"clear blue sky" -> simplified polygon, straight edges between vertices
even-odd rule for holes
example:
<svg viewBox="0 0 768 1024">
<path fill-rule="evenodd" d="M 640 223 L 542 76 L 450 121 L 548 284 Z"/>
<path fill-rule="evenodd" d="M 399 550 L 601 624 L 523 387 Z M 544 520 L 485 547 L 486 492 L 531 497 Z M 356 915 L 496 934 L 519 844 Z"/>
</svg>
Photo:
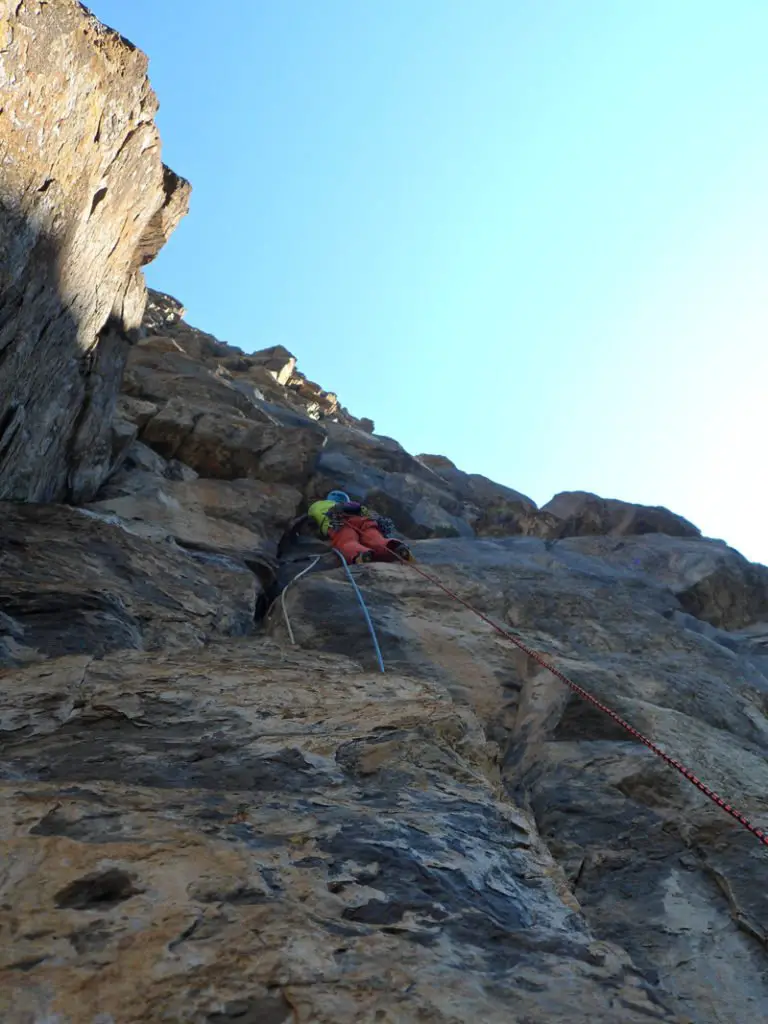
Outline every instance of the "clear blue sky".
<svg viewBox="0 0 768 1024">
<path fill-rule="evenodd" d="M 166 162 L 194 183 L 192 211 L 148 273 L 149 283 L 182 299 L 191 322 L 248 351 L 280 343 L 298 355 L 300 368 L 411 451 L 445 454 L 467 471 L 484 473 L 545 503 L 556 491 L 578 489 L 673 509 L 756 560 L 768 562 L 766 455 L 768 223 L 768 3 L 763 0 L 267 0 L 219 6 L 198 0 L 92 0 L 92 10 L 150 54 Z"/>
</svg>

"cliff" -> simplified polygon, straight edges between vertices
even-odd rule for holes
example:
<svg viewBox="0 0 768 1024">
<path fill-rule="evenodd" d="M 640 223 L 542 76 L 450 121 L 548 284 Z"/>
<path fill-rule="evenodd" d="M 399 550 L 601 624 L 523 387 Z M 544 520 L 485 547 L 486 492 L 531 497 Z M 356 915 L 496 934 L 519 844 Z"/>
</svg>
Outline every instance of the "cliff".
<svg viewBox="0 0 768 1024">
<path fill-rule="evenodd" d="M 46 135 L 25 135 L 22 93 L 0 115 L 0 137 L 15 156 L 2 170 L 0 314 L 0 381 L 5 423 L 0 511 L 0 904 L 0 1018 L 16 1024 L 138 1024 L 144 1022 L 283 1024 L 694 1022 L 757 1020 L 768 1009 L 768 899 L 764 884 L 768 848 L 615 723 L 406 564 L 354 567 L 381 646 L 383 675 L 350 581 L 319 540 L 287 531 L 309 499 L 336 485 L 393 517 L 424 570 L 546 658 L 687 766 L 763 829 L 768 828 L 768 572 L 673 513 L 579 492 L 558 495 L 540 510 L 526 495 L 459 469 L 444 455 L 411 455 L 301 374 L 293 354 L 279 347 L 248 354 L 188 324 L 179 300 L 144 288 L 137 268 L 159 247 L 183 209 L 187 188 L 160 164 L 143 56 L 69 0 L 27 1 L 1 20 L 3 94 L 25 89 L 54 126 L 58 99 L 44 85 L 53 76 L 70 103 L 60 157 L 79 167 L 39 187 Z M 36 70 L 37 39 L 53 56 Z M 45 247 L 31 227 L 46 217 Z M 76 354 L 95 350 L 85 372 Z"/>
<path fill-rule="evenodd" d="M 75 0 L 26 0 L 17 4 L 0 3 L 0 329 L 0 498 L 38 501 L 91 498 L 109 470 L 113 458 L 112 413 L 132 332 L 140 325 L 146 300 L 140 267 L 153 259 L 187 208 L 189 185 L 161 163 L 159 136 L 153 119 L 158 105 L 146 76 L 147 58 L 116 33 L 99 23 Z"/>
</svg>

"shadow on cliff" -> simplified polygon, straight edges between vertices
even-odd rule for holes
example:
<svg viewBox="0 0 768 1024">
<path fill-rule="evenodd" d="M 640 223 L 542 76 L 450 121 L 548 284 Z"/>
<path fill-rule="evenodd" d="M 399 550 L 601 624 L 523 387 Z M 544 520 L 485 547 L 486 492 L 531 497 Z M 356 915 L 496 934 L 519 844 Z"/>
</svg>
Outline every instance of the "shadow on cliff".
<svg viewBox="0 0 768 1024">
<path fill-rule="evenodd" d="M 83 501 L 90 499 L 109 472 L 115 456 L 112 423 L 114 408 L 132 335 L 124 329 L 121 316 L 101 304 L 96 285 L 90 297 L 67 287 L 63 272 L 64 245 L 14 208 L 13 204 L 0 194 L 0 499 L 28 502 Z M 45 181 L 39 191 L 44 192 L 54 185 Z M 116 305 L 122 297 L 112 297 L 111 305 Z"/>
<path fill-rule="evenodd" d="M 112 650 L 198 646 L 217 636 L 236 636 L 251 632 L 261 586 L 245 568 L 205 564 L 177 548 L 143 541 L 91 514 L 66 507 L 91 501 L 132 437 L 114 426 L 114 413 L 127 355 L 140 330 L 126 330 L 123 309 L 130 309 L 130 323 L 140 321 L 135 303 L 143 288 L 138 266 L 129 269 L 117 291 L 86 282 L 85 267 L 66 250 L 66 242 L 52 237 L 4 195 L 0 184 L 0 665 L 12 666 L 68 654 L 102 656 Z M 40 189 L 44 196 L 57 185 L 47 182 Z M 91 266 L 99 266 L 103 254 L 95 252 Z"/>
</svg>

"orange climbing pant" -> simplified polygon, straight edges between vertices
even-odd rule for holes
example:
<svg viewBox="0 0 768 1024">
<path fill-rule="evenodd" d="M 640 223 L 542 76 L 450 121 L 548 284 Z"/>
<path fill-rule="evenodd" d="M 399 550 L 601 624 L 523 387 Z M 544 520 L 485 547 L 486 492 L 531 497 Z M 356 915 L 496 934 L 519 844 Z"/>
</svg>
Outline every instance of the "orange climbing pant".
<svg viewBox="0 0 768 1024">
<path fill-rule="evenodd" d="M 396 556 L 390 551 L 390 546 L 393 542 L 386 539 L 377 527 L 374 520 L 360 516 L 348 516 L 344 526 L 337 530 L 329 530 L 329 537 L 333 548 L 340 552 L 349 563 L 359 554 L 368 550 L 372 551 L 376 560 L 389 561 L 397 561 Z"/>
</svg>

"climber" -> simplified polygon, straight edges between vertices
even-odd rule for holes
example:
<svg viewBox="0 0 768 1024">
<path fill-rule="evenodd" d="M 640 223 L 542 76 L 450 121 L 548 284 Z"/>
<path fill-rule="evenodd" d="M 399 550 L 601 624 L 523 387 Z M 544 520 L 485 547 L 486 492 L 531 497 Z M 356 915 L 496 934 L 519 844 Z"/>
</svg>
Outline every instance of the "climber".
<svg viewBox="0 0 768 1024">
<path fill-rule="evenodd" d="M 352 502 L 345 492 L 333 489 L 326 497 L 311 504 L 306 515 L 300 517 L 292 524 L 291 533 L 295 533 L 303 523 L 310 522 L 317 528 L 321 535 L 330 539 L 332 547 L 341 553 L 347 561 L 358 564 L 374 561 L 397 561 L 398 557 L 411 562 L 413 557 L 407 545 L 391 536 L 395 524 L 388 518 L 380 515 L 358 502 Z"/>
</svg>

